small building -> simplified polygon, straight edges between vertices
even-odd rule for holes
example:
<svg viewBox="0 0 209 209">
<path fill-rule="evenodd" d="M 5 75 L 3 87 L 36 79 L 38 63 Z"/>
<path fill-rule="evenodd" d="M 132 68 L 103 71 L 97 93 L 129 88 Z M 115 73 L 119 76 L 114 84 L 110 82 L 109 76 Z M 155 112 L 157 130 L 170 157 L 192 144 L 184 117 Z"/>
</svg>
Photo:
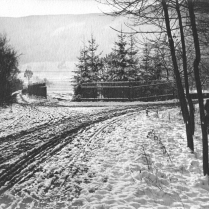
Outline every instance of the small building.
<svg viewBox="0 0 209 209">
<path fill-rule="evenodd" d="M 30 84 L 28 87 L 28 93 L 29 95 L 33 95 L 42 97 L 47 98 L 47 88 L 46 83 L 33 83 L 35 84 Z"/>
</svg>

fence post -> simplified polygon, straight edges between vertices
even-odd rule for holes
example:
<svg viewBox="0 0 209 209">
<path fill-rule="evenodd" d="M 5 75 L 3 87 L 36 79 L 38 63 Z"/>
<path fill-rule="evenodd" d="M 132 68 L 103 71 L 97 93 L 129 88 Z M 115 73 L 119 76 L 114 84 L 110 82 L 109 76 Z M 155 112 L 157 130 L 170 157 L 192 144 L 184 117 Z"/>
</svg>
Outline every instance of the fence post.
<svg viewBox="0 0 209 209">
<path fill-rule="evenodd" d="M 133 92 L 133 82 L 131 82 L 131 101 L 133 101 L 133 95 L 134 97 Z"/>
<path fill-rule="evenodd" d="M 131 89 L 131 82 L 129 80 L 129 100 L 130 102 L 132 98 L 131 97 L 131 92 L 132 94 Z"/>
<path fill-rule="evenodd" d="M 81 84 L 80 86 L 80 90 L 79 95 L 80 93 L 80 98 L 82 101 L 83 95 L 83 88 Z M 78 86 L 78 88 L 79 88 L 79 87 Z"/>
</svg>

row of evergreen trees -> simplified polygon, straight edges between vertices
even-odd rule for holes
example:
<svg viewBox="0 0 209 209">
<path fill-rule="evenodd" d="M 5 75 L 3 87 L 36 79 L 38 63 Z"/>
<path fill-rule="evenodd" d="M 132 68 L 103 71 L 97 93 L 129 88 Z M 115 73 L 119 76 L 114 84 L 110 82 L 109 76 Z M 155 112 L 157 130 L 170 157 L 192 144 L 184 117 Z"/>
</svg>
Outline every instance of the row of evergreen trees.
<svg viewBox="0 0 209 209">
<path fill-rule="evenodd" d="M 75 80 L 76 84 L 86 82 L 109 81 L 127 81 L 131 80 L 134 81 L 139 80 L 139 59 L 137 55 L 138 51 L 135 46 L 136 42 L 133 36 L 127 38 L 125 34 L 124 35 L 122 31 L 118 36 L 118 41 L 115 42 L 112 51 L 104 57 L 100 57 L 102 53 L 97 53 L 98 45 L 95 39 L 92 35 L 90 40 L 88 42 L 88 46 L 84 45 L 84 46 L 80 51 L 80 55 L 78 58 L 78 63 L 76 66 L 75 76 Z"/>
<path fill-rule="evenodd" d="M 84 46 L 80 51 L 80 55 L 78 58 L 78 64 L 76 65 L 76 69 L 74 79 L 74 94 L 75 100 L 79 100 L 82 94 L 85 94 L 84 97 L 94 97 L 99 93 L 94 89 L 90 89 L 84 92 L 81 88 L 81 84 L 86 83 L 99 82 L 136 81 L 140 81 L 140 83 L 156 83 L 156 80 L 172 80 L 173 75 L 171 73 L 170 66 L 166 65 L 163 65 L 163 63 L 170 63 L 165 56 L 164 50 L 160 52 L 158 51 L 161 49 L 155 42 L 154 44 L 151 42 L 145 43 L 143 48 L 140 52 L 136 47 L 136 39 L 132 36 L 127 36 L 121 31 L 118 36 L 118 40 L 115 42 L 111 52 L 104 57 L 100 57 L 102 53 L 97 53 L 98 45 L 95 39 L 92 35 L 90 40 L 88 42 L 88 46 L 84 45 Z M 164 86 L 160 86 L 153 88 L 147 86 L 146 90 L 149 94 L 154 95 L 156 94 L 156 90 L 158 87 L 158 95 L 164 95 L 166 90 L 168 92 L 173 91 L 173 86 L 171 82 L 166 88 Z"/>
<path fill-rule="evenodd" d="M 85 82 L 112 81 L 138 81 L 157 80 L 161 79 L 162 68 L 158 54 L 151 52 L 150 44 L 146 43 L 142 51 L 142 55 L 140 58 L 139 52 L 136 46 L 136 40 L 133 35 L 127 36 L 121 31 L 118 36 L 118 40 L 115 42 L 111 52 L 104 57 L 100 57 L 102 53 L 97 53 L 98 45 L 95 39 L 92 35 L 90 40 L 88 42 L 88 46 L 84 45 L 80 51 L 80 55 L 78 58 L 78 64 L 76 64 L 76 68 L 74 80 L 76 84 L 80 84 Z"/>
</svg>

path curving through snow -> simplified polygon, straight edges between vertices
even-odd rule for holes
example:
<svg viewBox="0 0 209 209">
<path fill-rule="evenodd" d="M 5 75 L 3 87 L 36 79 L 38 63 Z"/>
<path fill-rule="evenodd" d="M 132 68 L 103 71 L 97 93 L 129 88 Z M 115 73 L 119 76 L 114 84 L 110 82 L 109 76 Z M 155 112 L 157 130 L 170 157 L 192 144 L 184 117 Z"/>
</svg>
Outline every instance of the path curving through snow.
<svg viewBox="0 0 209 209">
<path fill-rule="evenodd" d="M 4 127 L 15 127 L 6 131 L 2 128 L 1 149 L 7 148 L 1 162 L 6 167 L 0 171 L 1 190 L 5 188 L 0 197 L 0 208 L 39 209 L 57 208 L 62 209 L 70 208 L 75 209 L 98 209 L 153 208 L 158 209 L 181 208 L 196 209 L 209 208 L 209 194 L 208 177 L 202 177 L 201 133 L 197 125 L 195 138 L 195 153 L 191 154 L 186 145 L 185 129 L 178 108 L 161 107 L 160 111 L 155 112 L 158 108 L 150 109 L 148 117 L 142 107 L 134 107 L 91 109 L 81 109 L 75 110 L 67 107 L 29 106 L 31 105 L 14 107 L 13 111 L 20 114 L 13 115 L 9 112 L 5 113 Z M 24 147 L 22 154 L 16 153 L 16 148 L 21 142 L 26 146 L 30 141 L 31 147 Z M 10 116 L 25 118 L 19 122 L 5 119 Z M 32 122 L 40 119 L 44 122 L 36 125 Z M 31 121 L 30 129 L 23 126 Z"/>
<path fill-rule="evenodd" d="M 89 170 L 96 175 L 88 185 L 84 183 L 80 185 L 82 189 L 80 197 L 73 201 L 71 205 L 72 208 L 99 209 L 117 209 L 154 208 L 158 209 L 177 208 L 200 208 L 209 208 L 209 187 L 207 177 L 202 177 L 202 164 L 200 151 L 201 147 L 201 143 L 198 138 L 195 141 L 196 150 L 195 154 L 191 154 L 186 145 L 185 134 L 185 130 L 181 120 L 179 120 L 177 110 L 175 110 L 176 114 L 176 119 L 174 114 L 171 122 L 165 110 L 159 114 L 153 113 L 148 117 L 143 113 L 135 114 L 128 117 L 124 117 L 124 120 L 116 122 L 102 131 L 97 137 L 101 141 L 102 145 L 99 149 L 95 149 L 94 157 L 88 162 Z"/>
</svg>

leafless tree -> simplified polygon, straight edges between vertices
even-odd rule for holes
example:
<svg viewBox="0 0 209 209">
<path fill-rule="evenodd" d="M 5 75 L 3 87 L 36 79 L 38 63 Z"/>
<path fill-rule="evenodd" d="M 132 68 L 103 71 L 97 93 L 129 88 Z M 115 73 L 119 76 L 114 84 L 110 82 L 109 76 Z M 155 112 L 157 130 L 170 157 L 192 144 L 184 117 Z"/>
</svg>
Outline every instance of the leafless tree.
<svg viewBox="0 0 209 209">
<path fill-rule="evenodd" d="M 119 0 L 98 0 L 111 6 L 113 11 L 112 11 L 111 15 L 117 16 L 122 15 L 127 16 L 132 22 L 126 25 L 133 28 L 131 30 L 138 34 L 149 36 L 150 39 L 158 34 L 158 37 L 163 34 L 167 36 L 168 43 L 172 60 L 175 79 L 183 117 L 185 123 L 187 136 L 187 144 L 191 151 L 194 151 L 193 139 L 194 131 L 194 109 L 191 97 L 189 91 L 190 88 L 188 75 L 190 74 L 189 70 L 193 70 L 198 96 L 203 143 L 203 167 L 204 175 L 209 174 L 208 164 L 207 125 L 205 121 L 205 117 L 201 82 L 199 65 L 201 60 L 201 54 L 197 26 L 197 20 L 195 16 L 201 11 L 203 7 L 209 7 L 209 3 L 205 0 L 131 0 L 127 1 Z M 194 58 L 193 67 L 187 58 L 189 55 Z M 176 57 L 180 54 L 182 65 L 179 65 L 179 61 Z"/>
</svg>

